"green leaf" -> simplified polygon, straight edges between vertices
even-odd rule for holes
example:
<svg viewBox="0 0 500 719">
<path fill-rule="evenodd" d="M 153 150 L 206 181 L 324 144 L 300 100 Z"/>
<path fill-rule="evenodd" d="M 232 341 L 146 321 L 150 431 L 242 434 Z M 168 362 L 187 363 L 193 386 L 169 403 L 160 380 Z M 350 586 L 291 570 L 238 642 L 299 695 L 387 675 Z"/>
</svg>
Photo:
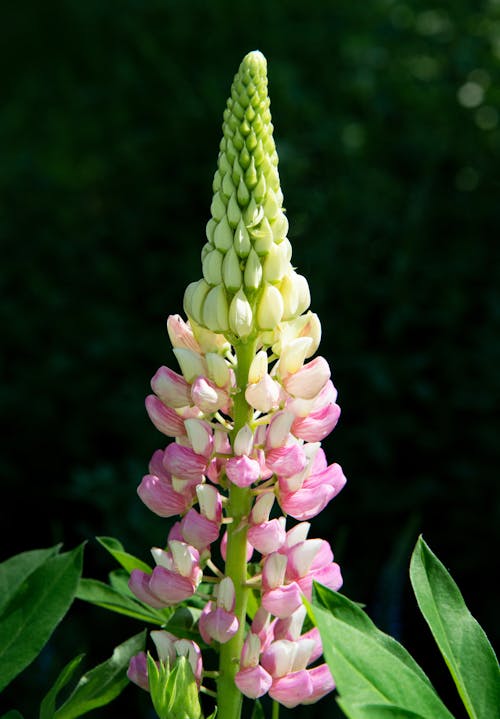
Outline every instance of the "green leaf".
<svg viewBox="0 0 500 719">
<path fill-rule="evenodd" d="M 262 706 L 262 704 L 258 698 L 254 702 L 253 709 L 251 717 L 251 719 L 265 719 L 265 715 L 264 710 Z"/>
<path fill-rule="evenodd" d="M 112 537 L 97 537 L 97 541 L 114 557 L 129 574 L 135 569 L 139 569 L 147 573 L 151 573 L 151 567 L 141 560 L 130 554 L 125 551 L 120 541 Z"/>
<path fill-rule="evenodd" d="M 452 719 L 452 716 L 442 703 L 424 672 L 400 644 L 376 628 L 364 611 L 345 597 L 321 585 L 314 583 L 313 605 L 309 610 L 319 629 L 323 645 L 325 658 L 335 679 L 338 691 L 345 706 L 352 706 L 356 704 L 387 704 L 420 714 L 423 719 Z"/>
<path fill-rule="evenodd" d="M 247 615 L 252 621 L 260 605 L 260 599 L 256 595 L 256 591 L 252 590 L 248 592 L 247 611 Z"/>
<path fill-rule="evenodd" d="M 386 704 L 352 704 L 345 702 L 340 697 L 336 701 L 349 719 L 424 719 L 423 715 L 398 706 Z"/>
<path fill-rule="evenodd" d="M 51 548 L 32 550 L 18 554 L 8 559 L 0 564 L 0 613 L 30 574 L 31 574 L 48 559 L 57 554 L 62 545 L 59 544 Z"/>
<path fill-rule="evenodd" d="M 125 570 L 120 568 L 110 572 L 108 576 L 110 586 L 117 591 L 126 596 L 133 598 L 135 598 L 135 596 L 130 589 L 128 585 L 130 574 Z"/>
<path fill-rule="evenodd" d="M 198 619 L 201 614 L 201 610 L 193 607 L 179 606 L 175 610 L 172 616 L 167 622 L 164 628 L 180 639 L 182 638 L 189 639 L 196 641 L 201 646 L 205 645 L 200 639 L 200 635 L 197 626 Z"/>
<path fill-rule="evenodd" d="M 53 719 L 56 709 L 56 699 L 59 692 L 69 682 L 85 654 L 80 654 L 69 662 L 63 669 L 53 685 L 42 701 L 40 707 L 40 719 Z"/>
<path fill-rule="evenodd" d="M 106 705 L 119 695 L 129 681 L 126 675 L 130 659 L 144 648 L 146 635 L 146 630 L 130 638 L 115 648 L 112 655 L 108 660 L 89 671 L 82 676 L 71 695 L 55 713 L 54 719 L 74 719 L 96 708 Z"/>
<path fill-rule="evenodd" d="M 97 580 L 89 579 L 81 579 L 76 594 L 77 598 L 118 613 L 161 626 L 165 624 L 168 620 L 169 616 L 173 613 L 173 609 L 159 610 L 152 608 L 136 599 L 125 595 L 104 583 Z"/>
<path fill-rule="evenodd" d="M 0 619 L 0 690 L 4 688 L 12 679 L 31 663 L 44 646 L 57 625 L 68 610 L 74 598 L 82 568 L 83 544 L 72 551 L 51 557 L 29 575 L 9 601 Z"/>
<path fill-rule="evenodd" d="M 484 631 L 470 613 L 456 584 L 444 566 L 420 536 L 413 552 L 410 568 L 410 577 L 419 607 L 428 624 L 449 669 L 465 707 L 471 719 L 489 719 L 495 715 L 500 705 L 500 674 L 497 660 L 492 647 Z"/>
</svg>

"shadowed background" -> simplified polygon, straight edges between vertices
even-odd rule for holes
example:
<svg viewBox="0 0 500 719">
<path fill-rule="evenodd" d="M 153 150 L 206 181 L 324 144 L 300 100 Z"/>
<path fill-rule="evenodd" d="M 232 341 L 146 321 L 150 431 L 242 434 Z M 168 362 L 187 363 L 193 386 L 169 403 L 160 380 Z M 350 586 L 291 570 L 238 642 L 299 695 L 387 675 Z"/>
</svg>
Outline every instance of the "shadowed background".
<svg viewBox="0 0 500 719">
<path fill-rule="evenodd" d="M 344 492 L 313 523 L 312 536 L 327 536 L 343 569 L 345 594 L 364 603 L 378 625 L 399 638 L 426 668 L 457 717 L 463 716 L 408 587 L 407 570 L 411 549 L 420 531 L 457 580 L 472 611 L 495 642 L 499 633 L 490 573 L 498 547 L 500 295 L 498 250 L 500 129 L 500 2 L 368 0 L 308 3 L 146 0 L 22 1 L 2 3 L 1 42 L 0 179 L 2 415 L 0 561 L 19 551 L 63 541 L 67 549 L 87 538 L 85 575 L 103 579 L 113 565 L 92 538 L 96 535 L 117 535 L 128 550 L 146 559 L 149 547 L 166 541 L 167 523 L 151 515 L 134 494 L 152 452 L 166 443 L 146 418 L 143 402 L 150 378 L 161 364 L 175 366 L 166 331 L 166 315 L 182 311 L 183 289 L 198 276 L 225 102 L 241 57 L 251 49 L 261 49 L 268 58 L 271 105 L 295 265 L 310 281 L 312 305 L 324 324 L 321 352 L 331 363 L 343 413 L 339 426 L 324 444 L 331 461 L 340 461 L 349 480 Z M 0 698 L 0 709 L 16 707 L 30 716 L 64 664 L 84 650 L 90 667 L 108 657 L 113 646 L 141 629 L 137 622 L 76 603 L 43 654 Z M 141 690 L 128 687 L 121 698 L 94 717 L 152 716 Z M 331 697 L 320 706 L 294 710 L 296 716 L 311 717 L 335 705 Z"/>
</svg>

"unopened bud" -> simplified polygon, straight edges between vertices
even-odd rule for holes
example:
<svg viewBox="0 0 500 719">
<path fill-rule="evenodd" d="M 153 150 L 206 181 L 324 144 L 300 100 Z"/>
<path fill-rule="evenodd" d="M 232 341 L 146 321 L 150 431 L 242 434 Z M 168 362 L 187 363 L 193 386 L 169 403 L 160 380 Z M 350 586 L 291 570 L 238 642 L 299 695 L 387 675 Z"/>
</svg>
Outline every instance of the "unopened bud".
<svg viewBox="0 0 500 719">
<path fill-rule="evenodd" d="M 263 271 L 261 262 L 255 250 L 252 248 L 246 262 L 244 274 L 244 284 L 246 288 L 255 290 L 261 286 Z"/>
<path fill-rule="evenodd" d="M 259 226 L 251 230 L 251 234 L 254 239 L 254 247 L 257 254 L 264 255 L 268 253 L 273 243 L 273 231 L 267 218 L 264 216 Z"/>
<path fill-rule="evenodd" d="M 230 372 L 227 363 L 219 353 L 208 352 L 205 357 L 207 364 L 209 377 L 213 380 L 218 387 L 225 387 L 229 383 L 230 377 Z"/>
<path fill-rule="evenodd" d="M 213 249 L 207 253 L 203 259 L 202 264 L 204 279 L 211 285 L 216 285 L 222 283 L 222 264 L 224 256 L 218 249 Z"/>
<path fill-rule="evenodd" d="M 250 239 L 248 231 L 245 225 L 241 219 L 234 233 L 234 243 L 233 245 L 236 252 L 241 258 L 247 257 L 252 248 Z"/>
<path fill-rule="evenodd" d="M 249 383 L 256 383 L 260 381 L 267 373 L 268 367 L 268 358 L 267 353 L 263 350 L 258 351 L 252 361 L 249 370 L 248 379 Z"/>
<path fill-rule="evenodd" d="M 215 332 L 226 332 L 229 326 L 228 317 L 228 308 L 226 294 L 223 285 L 220 284 L 212 288 L 206 296 L 203 307 L 203 324 L 209 329 Z"/>
<path fill-rule="evenodd" d="M 289 268 L 289 259 L 287 256 L 287 247 L 283 242 L 280 246 L 273 242 L 268 253 L 264 260 L 263 267 L 263 276 L 265 281 L 272 283 L 281 281 L 286 272 Z"/>
<path fill-rule="evenodd" d="M 226 206 L 219 191 L 214 196 L 211 205 L 211 212 L 212 216 L 216 221 L 220 222 L 226 213 Z"/>
<path fill-rule="evenodd" d="M 232 299 L 229 310 L 229 325 L 232 332 L 237 336 L 243 338 L 247 337 L 253 329 L 253 316 L 252 309 L 244 292 L 240 289 Z"/>
<path fill-rule="evenodd" d="M 257 314 L 257 323 L 260 329 L 274 329 L 281 320 L 283 316 L 284 306 L 283 300 L 280 291 L 274 286 L 270 284 L 266 284 L 263 291 L 258 305 Z"/>
<path fill-rule="evenodd" d="M 233 292 L 238 290 L 241 286 L 242 280 L 242 273 L 240 268 L 239 259 L 233 246 L 232 246 L 227 252 L 224 258 L 222 266 L 222 275 L 224 284 L 228 290 Z"/>
<path fill-rule="evenodd" d="M 187 315 L 193 318 L 196 322 L 201 323 L 202 321 L 202 311 L 204 300 L 210 289 L 210 285 L 203 279 L 189 285 L 186 289 L 184 297 L 184 309 Z"/>
<path fill-rule="evenodd" d="M 217 225 L 214 231 L 213 240 L 216 248 L 225 253 L 233 245 L 233 233 L 230 227 L 226 214 L 224 215 Z"/>
</svg>

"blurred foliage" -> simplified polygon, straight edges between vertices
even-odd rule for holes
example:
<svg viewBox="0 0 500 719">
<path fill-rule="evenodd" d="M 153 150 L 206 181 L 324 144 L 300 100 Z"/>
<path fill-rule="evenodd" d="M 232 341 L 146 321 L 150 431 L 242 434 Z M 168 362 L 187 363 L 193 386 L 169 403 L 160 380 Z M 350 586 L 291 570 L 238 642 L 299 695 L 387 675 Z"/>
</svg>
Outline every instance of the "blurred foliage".
<svg viewBox="0 0 500 719">
<path fill-rule="evenodd" d="M 165 326 L 167 314 L 181 311 L 183 287 L 198 276 L 225 99 L 242 55 L 257 47 L 268 57 L 272 110 L 295 263 L 310 281 L 314 306 L 324 325 L 322 352 L 332 364 L 343 410 L 342 422 L 325 445 L 331 459 L 341 462 L 350 481 L 344 492 L 314 524 L 314 536 L 328 535 L 344 570 L 346 593 L 389 621 L 415 656 L 428 651 L 414 606 L 406 606 L 406 566 L 397 545 L 411 546 L 419 529 L 449 565 L 473 612 L 495 642 L 496 601 L 491 589 L 491 556 L 498 545 L 498 415 L 500 347 L 499 195 L 500 125 L 500 0 L 392 0 L 234 3 L 227 0 L 46 0 L 3 0 L 1 25 L 0 200 L 2 370 L 1 405 L 2 556 L 63 540 L 69 546 L 98 534 L 117 535 L 128 549 L 146 558 L 148 546 L 164 542 L 166 528 L 136 499 L 135 490 L 152 451 L 163 444 L 142 409 L 148 381 L 160 364 L 173 364 Z M 88 648 L 98 662 L 132 627 L 82 606 L 24 682 L 47 686 L 74 653 Z M 111 567 L 97 546 L 89 547 L 87 575 L 104 573 Z M 128 688 L 124 694 L 129 710 L 140 692 Z M 30 701 L 19 682 L 13 693 Z"/>
</svg>

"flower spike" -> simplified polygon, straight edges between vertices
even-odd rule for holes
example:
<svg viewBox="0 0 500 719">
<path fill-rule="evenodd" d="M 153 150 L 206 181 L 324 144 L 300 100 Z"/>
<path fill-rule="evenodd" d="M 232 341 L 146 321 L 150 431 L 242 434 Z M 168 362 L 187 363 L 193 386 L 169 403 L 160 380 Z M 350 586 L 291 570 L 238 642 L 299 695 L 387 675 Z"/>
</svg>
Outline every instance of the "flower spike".
<svg viewBox="0 0 500 719">
<path fill-rule="evenodd" d="M 328 464 L 320 443 L 339 420 L 340 410 L 327 359 L 314 356 L 320 343 L 321 327 L 318 316 L 308 310 L 311 299 L 307 280 L 294 270 L 280 183 L 267 88 L 267 63 L 261 52 L 255 51 L 246 54 L 235 76 L 224 114 L 221 140 L 199 277 L 186 288 L 183 302 L 188 321 L 171 314 L 166 324 L 178 368 L 160 367 L 151 381 L 152 394 L 146 400 L 146 409 L 157 430 L 175 440 L 155 453 L 137 492 L 146 506 L 161 517 L 180 516 L 168 533 L 167 549 L 151 549 L 156 565 L 151 574 L 135 568 L 128 584 L 135 597 L 156 610 L 193 603 L 202 607 L 197 625 L 202 641 L 220 654 L 217 678 L 218 718 L 239 718 L 242 695 L 255 699 L 265 694 L 287 707 L 315 702 L 335 687 L 326 664 L 314 665 L 323 652 L 317 628 L 303 633 L 304 597 L 310 598 L 314 579 L 336 590 L 343 584 L 340 569 L 326 540 L 308 538 L 310 522 L 340 491 L 347 482 L 338 463 Z M 201 650 L 195 643 L 161 631 L 152 633 L 160 663 L 142 653 L 131 661 L 128 677 L 155 696 L 161 672 L 185 672 L 178 661 L 188 657 L 195 694 L 201 688 Z M 225 566 L 220 569 L 211 555 L 220 537 L 218 552 Z M 251 593 L 254 612 L 251 619 L 246 615 Z M 297 521 L 287 528 L 287 514 Z"/>
</svg>

